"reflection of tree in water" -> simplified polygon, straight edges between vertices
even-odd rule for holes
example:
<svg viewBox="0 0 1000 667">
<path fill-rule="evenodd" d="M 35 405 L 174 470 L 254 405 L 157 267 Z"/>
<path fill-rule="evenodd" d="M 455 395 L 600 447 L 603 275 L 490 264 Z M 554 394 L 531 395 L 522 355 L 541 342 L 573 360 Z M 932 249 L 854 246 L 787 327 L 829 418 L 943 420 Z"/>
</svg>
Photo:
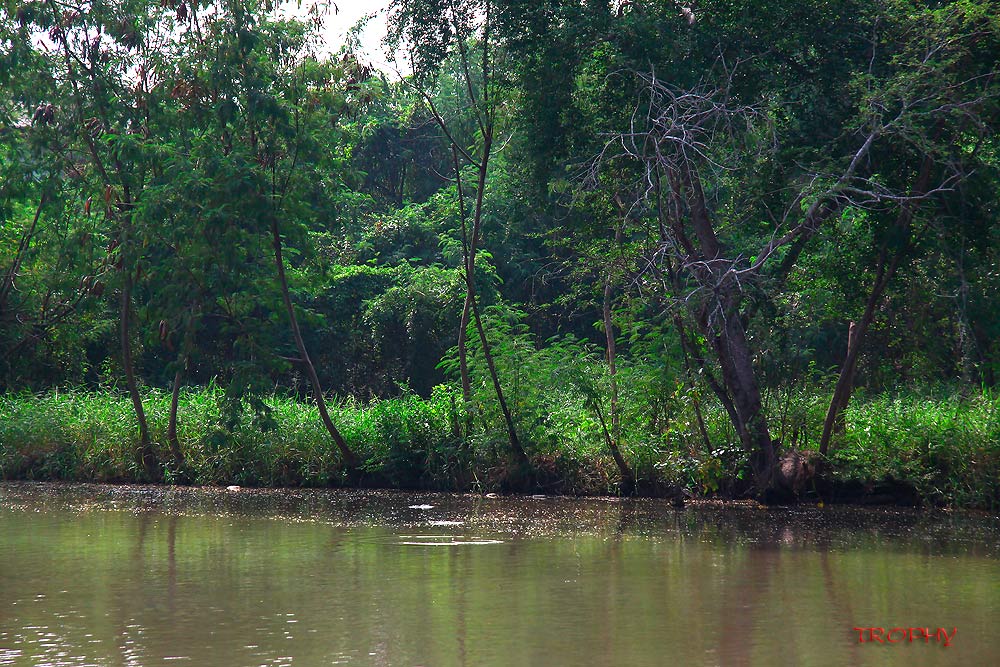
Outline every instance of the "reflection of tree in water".
<svg viewBox="0 0 1000 667">
<path fill-rule="evenodd" d="M 177 566 L 176 559 L 176 530 L 178 517 L 172 514 L 167 517 L 168 522 L 167 537 L 168 564 L 167 577 L 167 609 L 170 617 L 174 617 L 176 613 Z"/>
<path fill-rule="evenodd" d="M 466 667 L 467 661 L 466 641 L 467 637 L 466 617 L 467 609 L 467 592 L 469 551 L 465 550 L 458 550 L 449 561 L 450 568 L 449 577 L 454 583 L 454 597 L 453 602 L 455 613 L 455 636 L 458 664 L 462 667 Z"/>
<path fill-rule="evenodd" d="M 770 590 L 772 578 L 781 565 L 781 551 L 777 549 L 751 547 L 745 551 L 736 570 L 731 577 L 732 583 L 727 587 L 728 609 L 720 610 L 722 621 L 719 633 L 719 658 L 722 665 L 745 666 L 752 665 L 753 649 L 761 638 L 774 632 L 784 632 L 785 628 L 762 627 L 757 621 L 758 613 L 767 602 L 762 602 Z"/>
<path fill-rule="evenodd" d="M 835 613 L 831 615 L 831 625 L 837 625 L 839 620 L 846 620 L 843 626 L 846 635 L 852 625 L 858 622 L 852 609 L 850 597 L 844 594 L 845 588 L 842 584 L 838 585 L 829 561 L 828 549 L 824 548 L 819 551 L 819 557 L 826 595 Z M 850 666 L 854 667 L 863 663 L 859 654 L 859 645 L 851 639 L 847 643 L 850 653 Z"/>
<path fill-rule="evenodd" d="M 127 520 L 122 521 L 127 532 L 130 522 L 134 526 L 135 532 L 127 562 L 129 572 L 112 585 L 108 602 L 115 611 L 117 628 L 116 639 L 117 647 L 122 659 L 122 664 L 130 667 L 141 664 L 140 658 L 144 653 L 143 648 L 139 642 L 145 630 L 134 612 L 133 604 L 137 603 L 140 608 L 148 592 L 146 552 L 146 542 L 150 524 L 150 512 L 140 511 L 134 515 L 134 523 Z M 121 586 L 127 581 L 130 591 L 126 592 Z"/>
</svg>

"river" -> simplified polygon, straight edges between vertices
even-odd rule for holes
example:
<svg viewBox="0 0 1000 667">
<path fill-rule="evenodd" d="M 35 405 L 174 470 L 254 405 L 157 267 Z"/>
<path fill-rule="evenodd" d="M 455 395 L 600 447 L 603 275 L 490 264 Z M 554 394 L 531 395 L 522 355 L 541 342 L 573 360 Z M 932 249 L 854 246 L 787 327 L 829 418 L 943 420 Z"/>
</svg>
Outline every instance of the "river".
<svg viewBox="0 0 1000 667">
<path fill-rule="evenodd" d="M 505 497 L 346 490 L 234 490 L 155 487 L 0 483 L 0 664 L 37 667 L 191 665 L 222 667 L 269 665 L 513 666 L 776 665 L 1000 665 L 1000 518 L 989 514 L 840 507 L 763 508 L 751 503 L 703 503 L 678 511 L 663 501 Z"/>
</svg>

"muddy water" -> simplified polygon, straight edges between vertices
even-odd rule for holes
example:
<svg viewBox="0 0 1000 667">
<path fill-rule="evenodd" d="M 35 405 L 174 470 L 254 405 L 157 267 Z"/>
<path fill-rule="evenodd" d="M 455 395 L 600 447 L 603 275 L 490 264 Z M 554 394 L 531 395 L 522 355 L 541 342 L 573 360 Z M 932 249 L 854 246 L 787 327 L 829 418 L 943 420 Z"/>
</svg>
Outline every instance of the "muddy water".
<svg viewBox="0 0 1000 667">
<path fill-rule="evenodd" d="M 193 665 L 224 667 L 267 665 L 520 666 L 764 665 L 1000 665 L 1000 519 L 994 516 L 835 508 L 761 509 L 751 505 L 710 505 L 678 511 L 661 502 L 527 498 L 516 499 L 379 492 L 207 490 L 0 484 L 0 665 L 68 666 Z M 931 628 L 932 640 L 894 633 L 895 644 L 880 643 L 853 628 Z M 945 627 L 951 646 L 932 635 Z"/>
</svg>

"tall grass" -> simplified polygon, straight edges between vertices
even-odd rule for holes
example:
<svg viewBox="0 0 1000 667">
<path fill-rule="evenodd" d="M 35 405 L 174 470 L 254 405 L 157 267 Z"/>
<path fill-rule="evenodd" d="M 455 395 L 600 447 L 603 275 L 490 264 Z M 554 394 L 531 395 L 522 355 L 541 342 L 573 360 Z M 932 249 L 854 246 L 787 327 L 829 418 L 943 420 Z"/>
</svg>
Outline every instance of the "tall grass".
<svg viewBox="0 0 1000 667">
<path fill-rule="evenodd" d="M 1000 506 L 1000 396 L 985 391 L 968 397 L 958 394 L 934 397 L 914 395 L 878 396 L 851 405 L 846 414 L 847 427 L 841 443 L 831 454 L 833 469 L 840 478 L 868 481 L 891 479 L 909 483 L 923 496 L 937 501 L 967 506 L 994 508 Z"/>
<path fill-rule="evenodd" d="M 410 395 L 363 404 L 350 400 L 333 405 L 333 416 L 347 440 L 364 461 L 360 475 L 348 479 L 313 404 L 277 394 L 268 398 L 274 428 L 264 428 L 248 417 L 231 429 L 224 424 L 222 389 L 212 386 L 183 390 L 179 401 L 179 442 L 187 460 L 182 470 L 172 464 L 166 439 L 169 394 L 151 389 L 144 395 L 152 436 L 165 467 L 165 481 L 256 486 L 327 486 L 347 483 L 391 487 L 489 491 L 503 488 L 507 466 L 504 430 L 487 411 L 479 413 L 468 431 L 457 390 L 439 386 L 429 399 Z M 828 455 L 834 479 L 872 485 L 888 480 L 910 485 L 926 499 L 963 506 L 993 508 L 1000 506 L 1000 396 L 991 394 L 924 396 L 916 393 L 855 399 L 846 413 L 846 428 Z M 125 482 L 142 481 L 142 471 L 134 457 L 138 428 L 127 396 L 112 391 L 0 395 L 0 478 Z M 661 402 L 622 391 L 622 448 L 642 479 L 682 484 L 698 493 L 725 492 L 745 470 L 746 458 L 724 411 L 705 395 L 698 402 L 708 442 L 697 424 L 694 398 L 681 390 Z M 547 410 L 531 412 L 523 430 L 538 473 L 537 488 L 562 493 L 615 493 L 617 476 L 592 409 L 568 385 L 543 387 Z M 825 409 L 822 393 L 796 392 L 769 397 L 771 429 L 785 448 L 816 450 Z"/>
<path fill-rule="evenodd" d="M 263 428 L 247 415 L 232 429 L 223 423 L 223 391 L 215 386 L 182 390 L 178 406 L 178 438 L 186 459 L 183 471 L 172 464 L 166 438 L 170 395 L 154 389 L 144 393 L 144 403 L 158 456 L 165 464 L 165 482 L 184 480 L 199 484 L 235 484 L 251 486 L 329 486 L 346 482 L 345 473 L 314 404 L 275 394 L 267 399 L 274 428 Z M 25 394 L 0 396 L 0 478 L 133 482 L 142 480 L 142 471 L 134 456 L 139 430 L 128 396 L 112 392 L 67 391 L 35 395 Z M 470 485 L 470 467 L 495 468 L 503 463 L 481 437 L 478 450 L 461 443 L 456 431 L 456 403 L 453 393 L 442 387 L 427 399 L 411 395 L 363 404 L 350 400 L 331 406 L 332 417 L 349 443 L 363 457 L 362 477 L 353 482 L 393 487 L 456 488 Z"/>
</svg>

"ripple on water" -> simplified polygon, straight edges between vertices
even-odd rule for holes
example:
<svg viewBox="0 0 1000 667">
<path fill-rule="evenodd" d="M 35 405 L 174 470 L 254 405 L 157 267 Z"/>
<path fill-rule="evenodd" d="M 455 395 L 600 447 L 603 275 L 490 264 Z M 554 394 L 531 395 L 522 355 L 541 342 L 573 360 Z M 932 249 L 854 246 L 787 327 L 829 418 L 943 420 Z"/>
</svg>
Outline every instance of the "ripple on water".
<svg viewBox="0 0 1000 667">
<path fill-rule="evenodd" d="M 491 539 L 479 537 L 473 537 L 457 535 L 399 535 L 400 541 L 395 544 L 407 546 L 470 546 L 504 544 L 504 540 Z"/>
</svg>

